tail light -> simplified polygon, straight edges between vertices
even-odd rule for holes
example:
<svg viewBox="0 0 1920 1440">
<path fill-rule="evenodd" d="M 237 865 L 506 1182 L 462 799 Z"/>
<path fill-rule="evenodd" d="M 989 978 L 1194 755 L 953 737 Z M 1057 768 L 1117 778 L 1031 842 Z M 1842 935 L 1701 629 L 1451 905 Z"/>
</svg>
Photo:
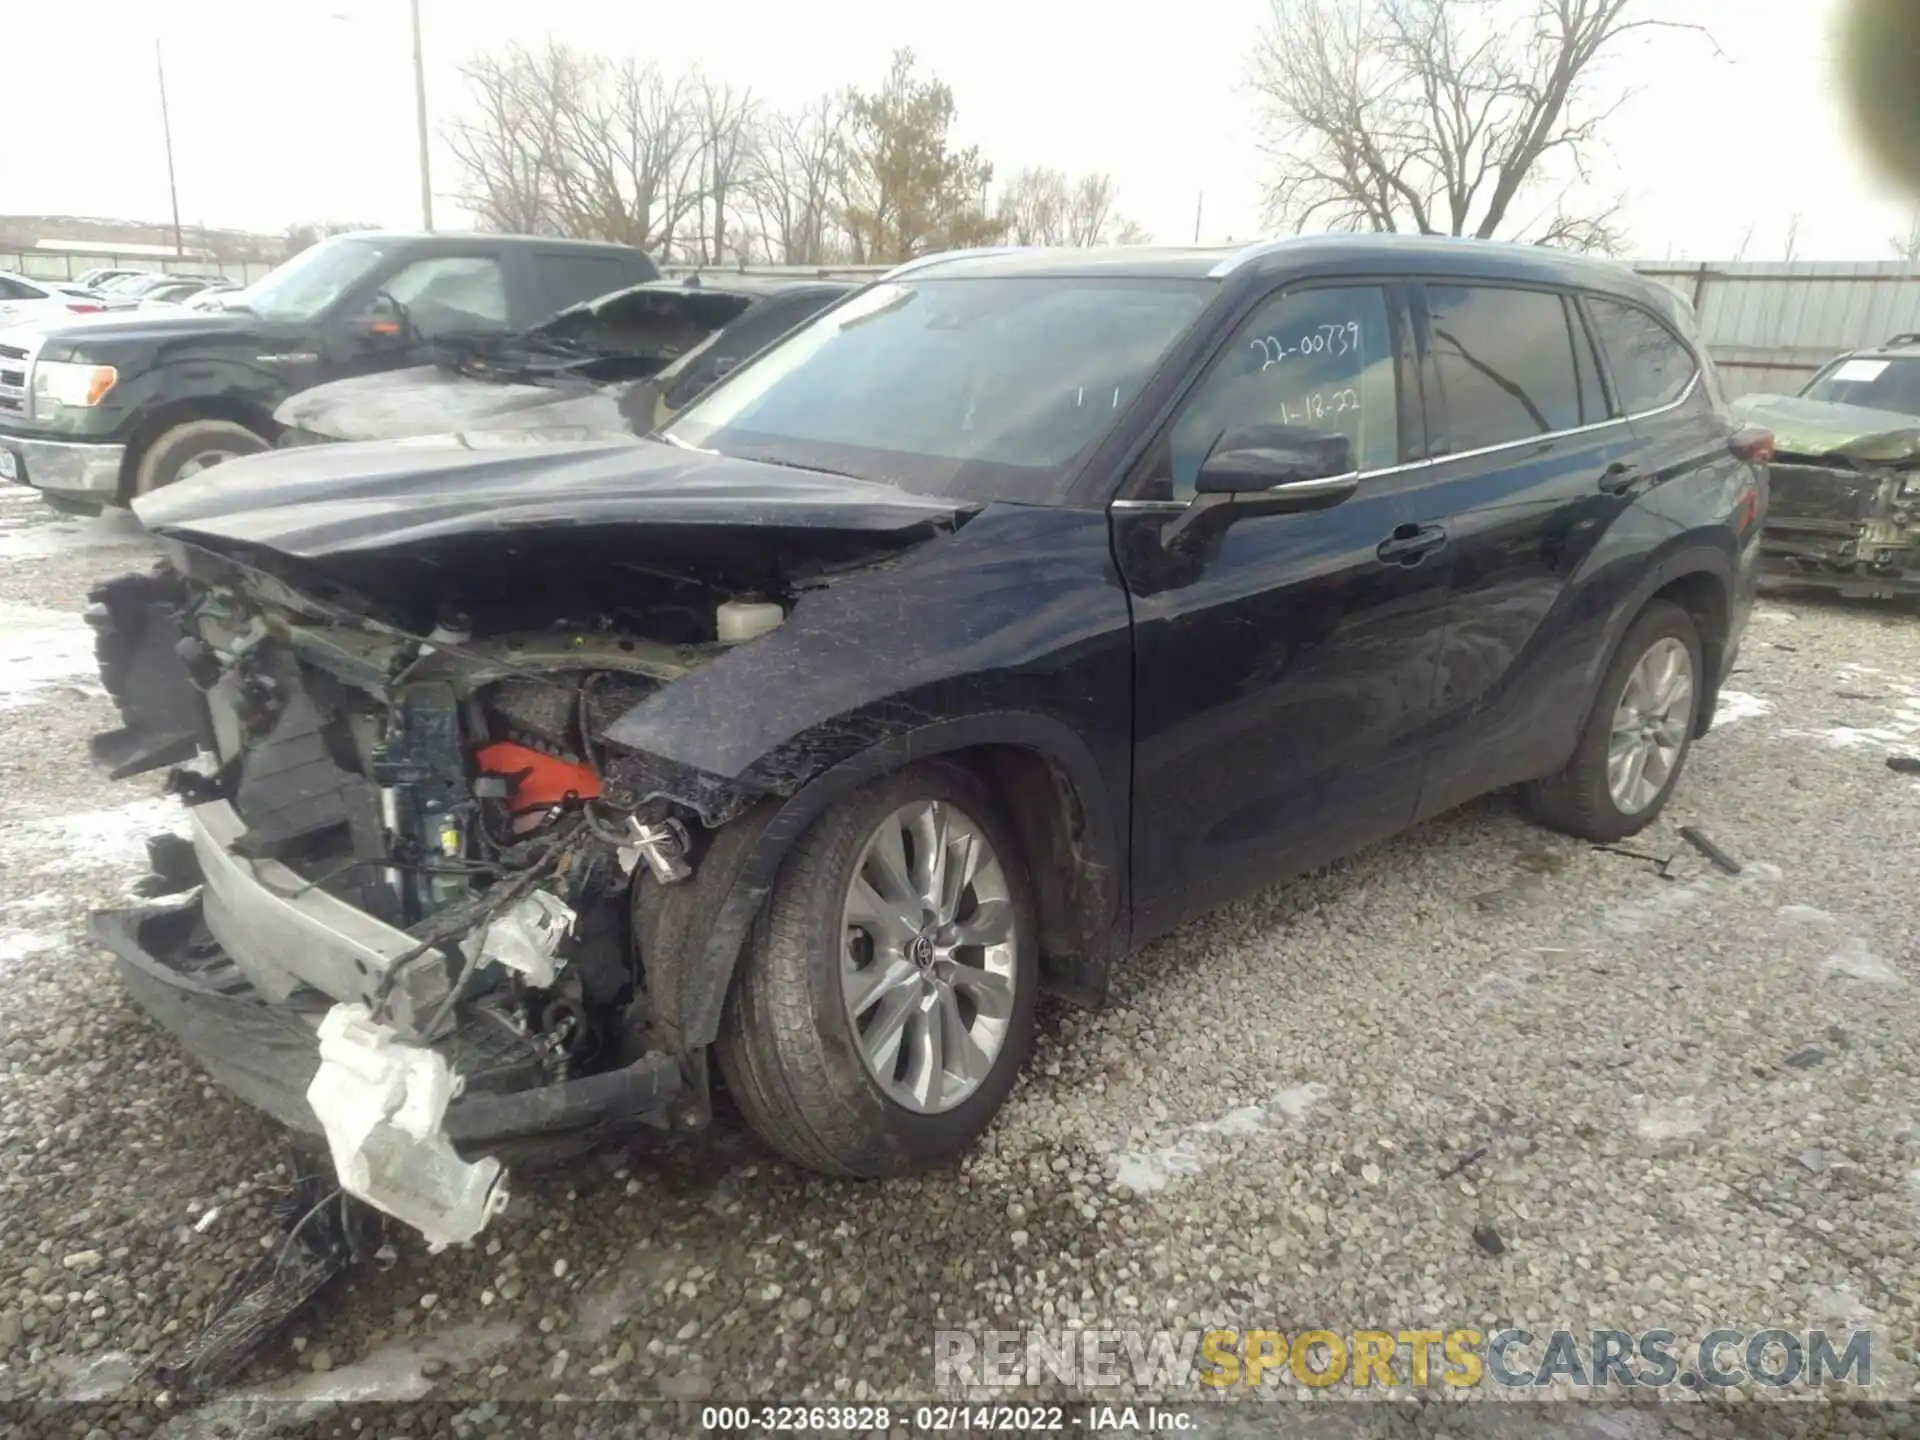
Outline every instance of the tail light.
<svg viewBox="0 0 1920 1440">
<path fill-rule="evenodd" d="M 76 301 L 67 303 L 66 307 L 69 311 L 80 314 L 93 313 L 103 313 L 106 309 L 106 305 L 96 302 L 87 302 Z"/>
<path fill-rule="evenodd" d="M 1774 437 L 1771 431 L 1757 427 L 1744 427 L 1734 435 L 1730 443 L 1733 453 L 1742 460 L 1757 464 L 1768 464 L 1774 456 Z"/>
</svg>

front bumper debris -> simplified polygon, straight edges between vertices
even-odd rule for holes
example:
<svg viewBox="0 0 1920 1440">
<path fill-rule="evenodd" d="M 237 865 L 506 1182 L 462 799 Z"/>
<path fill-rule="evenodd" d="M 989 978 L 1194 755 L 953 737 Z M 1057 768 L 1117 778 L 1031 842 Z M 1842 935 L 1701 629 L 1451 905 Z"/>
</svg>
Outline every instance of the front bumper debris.
<svg viewBox="0 0 1920 1440">
<path fill-rule="evenodd" d="M 1862 462 L 1830 463 L 1811 457 L 1776 458 L 1771 470 L 1771 497 L 1762 546 L 1764 574 L 1772 584 L 1811 585 L 1853 595 L 1920 592 L 1920 482 L 1911 468 L 1897 469 Z"/>
<path fill-rule="evenodd" d="M 408 1045 L 381 1058 L 383 1037 L 333 1021 L 334 1078 L 320 1085 L 330 1015 L 353 1011 L 302 985 L 277 1003 L 261 992 L 208 926 L 210 886 L 190 901 L 95 913 L 93 934 L 117 958 L 125 988 L 224 1088 L 302 1137 L 327 1141 L 344 1188 L 445 1244 L 473 1220 L 476 1191 L 493 1192 L 460 1167 L 491 1159 L 501 1166 L 549 1163 L 643 1124 L 666 1129 L 682 1080 L 678 1062 L 654 1051 L 625 1066 L 546 1084 L 521 1063 L 515 1038 L 481 1016 L 456 1015 L 453 1031 L 430 1046 Z M 431 1159 L 405 1155 L 409 1142 L 426 1148 Z M 427 1118 L 440 1102 L 435 1086 L 445 1083 L 444 1105 L 430 1124 Z M 356 1153 L 369 1161 L 364 1180 L 353 1159 Z M 340 1117 L 330 1129 L 322 1112 Z"/>
<path fill-rule="evenodd" d="M 490 1155 L 468 1164 L 456 1154 L 442 1127 L 448 1105 L 463 1083 L 443 1054 L 426 1046 L 406 1042 L 359 1004 L 338 1004 L 328 1011 L 318 1030 L 320 1064 L 306 1097 L 324 1129 L 342 1189 L 421 1231 L 433 1251 L 472 1239 L 506 1204 L 507 1190 L 501 1163 Z"/>
<path fill-rule="evenodd" d="M 55 441 L 12 435 L 0 435 L 0 443 L 12 452 L 22 473 L 16 477 L 51 497 L 98 505 L 110 503 L 118 497 L 126 447 L 120 444 Z"/>
</svg>

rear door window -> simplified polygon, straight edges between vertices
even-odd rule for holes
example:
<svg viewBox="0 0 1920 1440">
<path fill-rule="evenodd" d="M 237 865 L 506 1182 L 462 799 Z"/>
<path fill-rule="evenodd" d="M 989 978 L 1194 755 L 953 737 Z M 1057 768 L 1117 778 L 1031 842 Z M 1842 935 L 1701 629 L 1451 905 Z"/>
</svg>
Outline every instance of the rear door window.
<svg viewBox="0 0 1920 1440">
<path fill-rule="evenodd" d="M 531 255 L 531 266 L 535 317 L 543 318 L 567 307 L 655 278 L 658 272 L 640 256 L 631 261 L 607 254 L 536 251 Z"/>
<path fill-rule="evenodd" d="M 1456 454 L 1578 428 L 1582 423 L 1581 391 L 1567 319 L 1561 296 L 1549 291 L 1429 283 L 1425 288 L 1431 349 L 1444 401 L 1444 420 L 1429 419 L 1436 454 Z"/>
<path fill-rule="evenodd" d="M 1584 300 L 1609 371 L 1621 410 L 1630 417 L 1674 403 L 1686 393 L 1697 368 L 1690 352 L 1669 329 L 1649 313 L 1635 306 L 1589 295 Z"/>
</svg>

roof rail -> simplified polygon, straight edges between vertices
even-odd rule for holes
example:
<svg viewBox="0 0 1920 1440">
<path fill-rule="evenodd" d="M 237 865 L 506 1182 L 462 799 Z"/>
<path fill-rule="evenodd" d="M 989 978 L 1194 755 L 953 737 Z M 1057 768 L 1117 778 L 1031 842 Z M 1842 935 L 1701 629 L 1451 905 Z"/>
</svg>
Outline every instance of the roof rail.
<svg viewBox="0 0 1920 1440">
<path fill-rule="evenodd" d="M 1011 245 L 966 248 L 946 251 L 914 258 L 888 271 L 878 278 L 884 282 L 947 261 L 1021 252 L 1035 247 Z"/>
<path fill-rule="evenodd" d="M 1281 237 L 1252 242 L 1236 250 L 1209 270 L 1208 278 L 1223 278 L 1245 264 L 1272 251 L 1298 237 Z"/>
<path fill-rule="evenodd" d="M 1899 346 L 1920 344 L 1920 332 L 1903 332 L 1894 336 L 1885 342 L 1882 348 L 1894 348 Z"/>
</svg>

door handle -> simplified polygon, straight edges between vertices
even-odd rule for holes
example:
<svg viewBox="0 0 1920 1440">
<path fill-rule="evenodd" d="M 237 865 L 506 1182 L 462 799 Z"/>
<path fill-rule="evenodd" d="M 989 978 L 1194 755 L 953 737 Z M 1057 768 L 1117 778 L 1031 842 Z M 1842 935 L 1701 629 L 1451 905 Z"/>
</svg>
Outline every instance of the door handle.
<svg viewBox="0 0 1920 1440">
<path fill-rule="evenodd" d="M 1384 562 L 1409 566 L 1417 564 L 1430 552 L 1438 549 L 1446 543 L 1446 532 L 1440 526 L 1404 523 L 1395 527 L 1394 531 L 1376 547 L 1376 554 Z"/>
<path fill-rule="evenodd" d="M 1640 475 L 1638 464 L 1628 461 L 1614 461 L 1607 466 L 1598 481 L 1598 487 L 1602 493 L 1614 495 L 1622 494 L 1633 488 L 1638 482 Z"/>
</svg>

